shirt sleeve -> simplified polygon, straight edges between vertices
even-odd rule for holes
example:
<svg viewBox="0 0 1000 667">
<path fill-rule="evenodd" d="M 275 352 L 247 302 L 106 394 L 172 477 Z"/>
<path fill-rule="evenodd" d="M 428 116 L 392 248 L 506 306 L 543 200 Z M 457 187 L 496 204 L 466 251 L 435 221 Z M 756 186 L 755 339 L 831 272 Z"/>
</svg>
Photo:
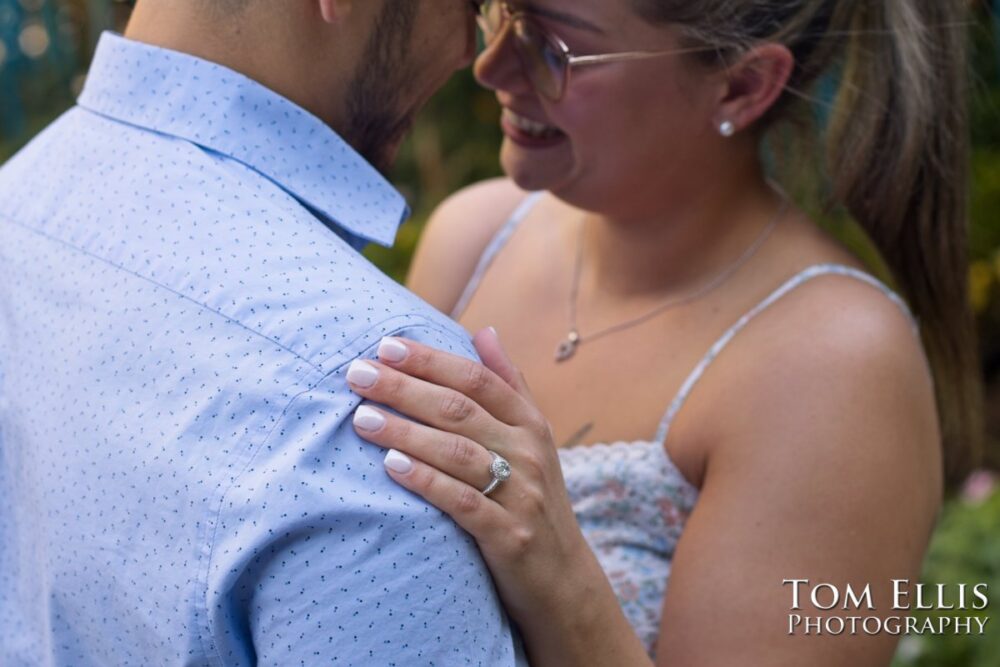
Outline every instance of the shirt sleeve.
<svg viewBox="0 0 1000 667">
<path fill-rule="evenodd" d="M 219 665 L 367 665 L 411 667 L 422 665 L 527 666 L 519 639 L 504 611 L 474 540 L 445 514 L 388 478 L 381 463 L 386 450 L 358 438 L 350 419 L 361 399 L 347 388 L 345 376 L 349 360 L 290 402 L 277 426 L 226 494 L 213 538 L 205 585 L 209 653 Z M 413 326 L 393 333 L 473 358 L 471 345 L 454 334 L 434 327 Z M 360 357 L 374 358 L 377 340 Z"/>
</svg>

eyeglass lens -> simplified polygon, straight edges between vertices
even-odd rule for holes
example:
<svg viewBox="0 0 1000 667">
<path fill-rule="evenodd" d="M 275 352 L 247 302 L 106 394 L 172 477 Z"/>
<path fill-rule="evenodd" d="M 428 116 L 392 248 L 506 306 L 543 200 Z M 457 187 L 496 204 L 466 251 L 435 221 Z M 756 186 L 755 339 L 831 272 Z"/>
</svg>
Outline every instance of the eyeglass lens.
<svg viewBox="0 0 1000 667">
<path fill-rule="evenodd" d="M 540 94 L 554 100 L 560 98 L 564 89 L 568 65 L 563 52 L 545 31 L 527 16 L 515 13 L 513 17 L 509 16 L 505 3 L 498 0 L 487 0 L 481 7 L 480 23 L 487 45 L 497 37 L 508 20 L 513 20 L 514 43 L 516 52 L 532 84 Z"/>
</svg>

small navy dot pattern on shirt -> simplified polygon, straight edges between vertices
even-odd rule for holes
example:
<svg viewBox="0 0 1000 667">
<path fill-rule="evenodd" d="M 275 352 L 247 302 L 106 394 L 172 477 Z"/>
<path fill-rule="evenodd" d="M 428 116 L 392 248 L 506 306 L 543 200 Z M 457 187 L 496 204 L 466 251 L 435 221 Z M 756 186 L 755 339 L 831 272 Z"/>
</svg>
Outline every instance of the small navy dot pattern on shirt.
<svg viewBox="0 0 1000 667">
<path fill-rule="evenodd" d="M 368 241 L 390 243 L 406 211 L 401 196 L 335 134 L 289 101 L 229 70 L 192 57 L 105 34 L 79 105 L 51 125 L 0 170 L 0 665 L 524 665 L 523 654 L 474 541 L 445 515 L 392 481 L 381 466 L 384 451 L 357 438 L 349 418 L 361 400 L 345 385 L 346 366 L 357 357 L 371 357 L 383 335 L 400 335 L 474 358 L 468 337 L 455 324 L 385 277 L 355 250 Z"/>
</svg>

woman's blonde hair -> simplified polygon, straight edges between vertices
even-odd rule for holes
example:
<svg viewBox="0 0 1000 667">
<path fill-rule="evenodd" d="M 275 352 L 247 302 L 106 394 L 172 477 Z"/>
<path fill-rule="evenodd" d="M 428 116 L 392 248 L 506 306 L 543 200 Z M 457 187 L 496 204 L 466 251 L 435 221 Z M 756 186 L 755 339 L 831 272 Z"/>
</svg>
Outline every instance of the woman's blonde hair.
<svg viewBox="0 0 1000 667">
<path fill-rule="evenodd" d="M 946 479 L 954 487 L 980 459 L 982 443 L 982 398 L 975 331 L 967 294 L 967 193 L 968 173 L 967 80 L 965 4 L 960 0 L 648 0 L 633 0 L 639 15 L 652 22 L 676 24 L 695 45 L 710 47 L 713 62 L 726 63 L 754 44 L 773 41 L 787 46 L 797 61 L 784 95 L 764 120 L 770 128 L 811 99 L 818 82 L 835 82 L 837 91 L 827 125 L 825 178 L 835 203 L 845 208 L 871 239 L 920 322 L 923 341 L 934 374 L 943 441 Z"/>
</svg>

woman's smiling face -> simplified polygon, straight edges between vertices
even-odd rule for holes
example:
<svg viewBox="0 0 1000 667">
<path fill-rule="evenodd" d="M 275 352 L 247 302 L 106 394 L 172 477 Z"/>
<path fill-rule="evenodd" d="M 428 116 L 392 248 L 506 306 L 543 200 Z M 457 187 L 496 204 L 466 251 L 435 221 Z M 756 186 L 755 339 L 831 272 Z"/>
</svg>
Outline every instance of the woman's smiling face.
<svg viewBox="0 0 1000 667">
<path fill-rule="evenodd" d="M 548 190 L 582 209 L 600 210 L 603 202 L 628 196 L 633 189 L 667 183 L 683 188 L 686 176 L 701 171 L 699 149 L 714 132 L 713 124 L 718 88 L 709 68 L 696 64 L 691 56 L 672 54 L 646 59 L 572 67 L 566 90 L 557 102 L 538 93 L 529 79 L 516 49 L 511 28 L 506 25 L 475 62 L 475 73 L 481 84 L 495 90 L 503 111 L 501 123 L 505 137 L 500 159 L 507 174 L 525 190 Z M 633 12 L 630 1 L 585 0 L 535 0 L 509 3 L 514 11 L 522 12 L 540 28 L 564 41 L 574 56 L 639 51 L 670 51 L 683 49 L 676 27 L 651 25 Z"/>
</svg>

